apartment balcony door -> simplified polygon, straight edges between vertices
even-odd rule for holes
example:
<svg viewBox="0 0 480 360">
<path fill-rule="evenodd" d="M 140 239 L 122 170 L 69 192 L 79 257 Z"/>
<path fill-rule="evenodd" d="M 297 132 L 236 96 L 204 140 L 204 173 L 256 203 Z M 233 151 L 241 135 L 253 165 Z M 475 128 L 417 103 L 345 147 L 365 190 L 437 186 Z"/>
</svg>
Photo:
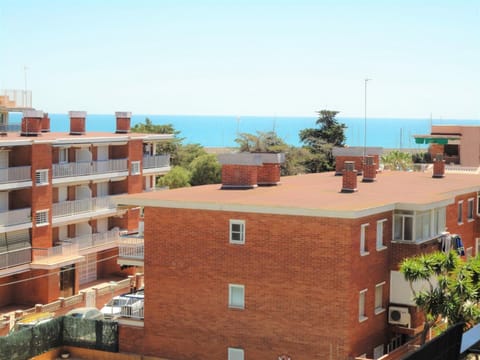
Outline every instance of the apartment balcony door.
<svg viewBox="0 0 480 360">
<path fill-rule="evenodd" d="M 76 193 L 75 196 L 76 200 L 89 199 L 93 196 L 92 195 L 90 187 L 87 185 L 80 185 L 75 188 Z"/>
<path fill-rule="evenodd" d="M 80 148 L 82 149 L 77 149 L 75 154 L 76 158 L 76 162 L 91 162 L 92 160 L 92 154 L 88 148 Z"/>
<path fill-rule="evenodd" d="M 9 155 L 8 151 L 0 151 L 0 168 L 8 168 L 9 166 L 9 162 L 8 153 Z"/>
<path fill-rule="evenodd" d="M 97 160 L 100 161 L 109 160 L 108 149 L 108 145 L 104 145 L 102 146 L 98 146 L 97 149 Z"/>
<path fill-rule="evenodd" d="M 92 253 L 94 254 L 89 254 L 85 256 L 85 261 L 79 264 L 79 282 L 81 285 L 87 283 L 97 280 L 97 257 L 96 253 Z"/>
<path fill-rule="evenodd" d="M 61 267 L 60 280 L 60 296 L 63 297 L 69 297 L 74 295 L 75 287 L 75 265 L 72 264 L 67 266 Z"/>
<path fill-rule="evenodd" d="M 1 191 L 0 194 L 0 212 L 5 212 L 9 210 L 8 199 L 8 191 Z"/>
<path fill-rule="evenodd" d="M 97 197 L 109 196 L 109 183 L 107 182 L 100 182 L 96 184 L 97 188 Z"/>
</svg>

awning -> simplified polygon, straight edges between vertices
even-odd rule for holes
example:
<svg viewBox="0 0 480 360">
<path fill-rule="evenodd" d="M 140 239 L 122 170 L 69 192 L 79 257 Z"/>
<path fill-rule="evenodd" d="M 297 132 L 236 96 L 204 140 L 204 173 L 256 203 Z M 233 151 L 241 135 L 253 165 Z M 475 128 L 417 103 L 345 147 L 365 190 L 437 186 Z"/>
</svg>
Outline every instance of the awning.
<svg viewBox="0 0 480 360">
<path fill-rule="evenodd" d="M 456 136 L 452 136 L 446 135 L 445 136 L 439 135 L 414 135 L 416 145 L 417 144 L 439 144 L 444 145 L 449 143 L 449 141 L 456 141 L 460 140 L 460 137 Z"/>
</svg>

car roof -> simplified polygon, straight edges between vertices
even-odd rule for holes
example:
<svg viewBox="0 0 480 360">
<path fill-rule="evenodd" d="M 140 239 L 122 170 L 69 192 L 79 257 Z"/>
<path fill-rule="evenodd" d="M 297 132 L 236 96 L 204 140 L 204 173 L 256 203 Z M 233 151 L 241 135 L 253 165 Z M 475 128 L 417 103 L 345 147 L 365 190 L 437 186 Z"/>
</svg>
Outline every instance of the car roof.
<svg viewBox="0 0 480 360">
<path fill-rule="evenodd" d="M 97 308 L 93 307 L 80 307 L 82 308 L 77 308 L 73 309 L 66 313 L 66 315 L 76 314 L 81 313 L 83 314 L 92 310 L 100 311 Z"/>
</svg>

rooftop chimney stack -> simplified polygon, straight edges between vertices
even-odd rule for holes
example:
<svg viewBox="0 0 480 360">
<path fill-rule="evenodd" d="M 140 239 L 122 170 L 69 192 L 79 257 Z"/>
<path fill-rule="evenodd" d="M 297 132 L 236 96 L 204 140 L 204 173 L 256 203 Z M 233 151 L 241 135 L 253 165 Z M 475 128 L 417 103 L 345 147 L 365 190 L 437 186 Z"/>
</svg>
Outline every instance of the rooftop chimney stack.
<svg viewBox="0 0 480 360">
<path fill-rule="evenodd" d="M 438 153 L 435 157 L 433 164 L 433 178 L 443 178 L 445 175 L 445 161 L 443 157 L 443 154 Z"/>
<path fill-rule="evenodd" d="M 50 119 L 48 115 L 48 113 L 44 113 L 43 116 L 41 123 L 41 132 L 50 132 Z"/>
<path fill-rule="evenodd" d="M 257 177 L 258 185 L 261 186 L 272 186 L 280 184 L 280 178 L 281 170 L 280 166 L 285 160 L 285 153 L 261 153 L 260 156 L 262 161 L 262 165 L 258 167 Z"/>
<path fill-rule="evenodd" d="M 86 114 L 88 114 L 84 111 L 69 111 L 70 121 L 70 135 L 83 135 L 85 134 L 86 124 L 85 126 L 86 120 Z"/>
<path fill-rule="evenodd" d="M 355 170 L 355 161 L 345 161 L 344 163 L 344 167 L 342 181 L 342 188 L 341 192 L 344 193 L 349 193 L 356 192 L 357 190 L 357 170 Z"/>
<path fill-rule="evenodd" d="M 376 164 L 374 161 L 374 156 L 367 155 L 365 158 L 363 177 L 362 182 L 374 182 L 376 179 Z"/>
<path fill-rule="evenodd" d="M 131 112 L 115 112 L 116 120 L 116 133 L 128 133 L 130 130 L 131 116 Z"/>
<path fill-rule="evenodd" d="M 21 123 L 21 136 L 37 136 L 41 133 L 42 127 L 42 120 L 44 116 L 43 111 L 33 110 L 25 110 L 23 113 L 23 117 Z"/>
</svg>

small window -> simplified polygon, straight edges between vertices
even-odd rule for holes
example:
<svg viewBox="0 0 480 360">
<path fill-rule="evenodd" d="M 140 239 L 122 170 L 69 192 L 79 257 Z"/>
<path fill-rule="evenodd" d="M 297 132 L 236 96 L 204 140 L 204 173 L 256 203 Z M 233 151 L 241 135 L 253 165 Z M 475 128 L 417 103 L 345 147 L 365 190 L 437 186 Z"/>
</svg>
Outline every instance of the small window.
<svg viewBox="0 0 480 360">
<path fill-rule="evenodd" d="M 377 225 L 376 244 L 376 248 L 377 250 L 381 250 L 386 249 L 385 243 L 384 240 L 384 225 L 387 220 L 388 219 L 383 219 L 378 221 L 377 220 Z"/>
<path fill-rule="evenodd" d="M 367 289 L 365 289 L 359 292 L 359 322 L 362 322 L 368 319 L 366 315 L 365 308 L 365 304 Z"/>
<path fill-rule="evenodd" d="M 473 221 L 474 219 L 474 200 L 475 199 L 471 198 L 469 200 L 468 198 L 467 209 L 467 217 L 468 221 Z"/>
<path fill-rule="evenodd" d="M 47 210 L 42 210 L 36 212 L 35 222 L 37 226 L 39 226 L 48 225 L 49 223 L 48 219 L 49 211 Z"/>
<path fill-rule="evenodd" d="M 367 245 L 366 236 L 366 229 L 369 224 L 367 223 L 368 224 L 363 224 L 361 225 L 360 242 L 360 255 L 362 256 L 367 255 L 369 254 Z"/>
<path fill-rule="evenodd" d="M 230 348 L 229 346 L 228 351 L 228 360 L 244 360 L 244 350 L 240 348 Z"/>
<path fill-rule="evenodd" d="M 132 161 L 131 164 L 131 175 L 136 175 L 140 174 L 140 161 Z"/>
<path fill-rule="evenodd" d="M 244 302 L 245 304 L 244 297 L 244 285 L 233 284 L 229 284 L 229 307 L 231 308 L 244 309 Z"/>
<path fill-rule="evenodd" d="M 385 311 L 385 308 L 383 302 L 383 294 L 385 282 L 376 285 L 375 290 L 375 314 L 379 314 Z"/>
<path fill-rule="evenodd" d="M 245 242 L 245 221 L 241 220 L 230 220 L 230 243 L 235 244 L 244 244 Z"/>
<path fill-rule="evenodd" d="M 68 161 L 68 148 L 59 148 L 59 163 L 67 163 Z"/>
<path fill-rule="evenodd" d="M 458 224 L 462 224 L 463 222 L 463 201 L 459 201 L 458 204 L 457 216 L 457 220 Z"/>
<path fill-rule="evenodd" d="M 469 259 L 473 257 L 473 249 L 474 248 L 470 247 L 466 249 L 466 258 Z"/>
<path fill-rule="evenodd" d="M 35 181 L 36 185 L 48 185 L 49 182 L 48 169 L 44 169 L 40 170 L 37 170 L 36 173 Z"/>
</svg>

